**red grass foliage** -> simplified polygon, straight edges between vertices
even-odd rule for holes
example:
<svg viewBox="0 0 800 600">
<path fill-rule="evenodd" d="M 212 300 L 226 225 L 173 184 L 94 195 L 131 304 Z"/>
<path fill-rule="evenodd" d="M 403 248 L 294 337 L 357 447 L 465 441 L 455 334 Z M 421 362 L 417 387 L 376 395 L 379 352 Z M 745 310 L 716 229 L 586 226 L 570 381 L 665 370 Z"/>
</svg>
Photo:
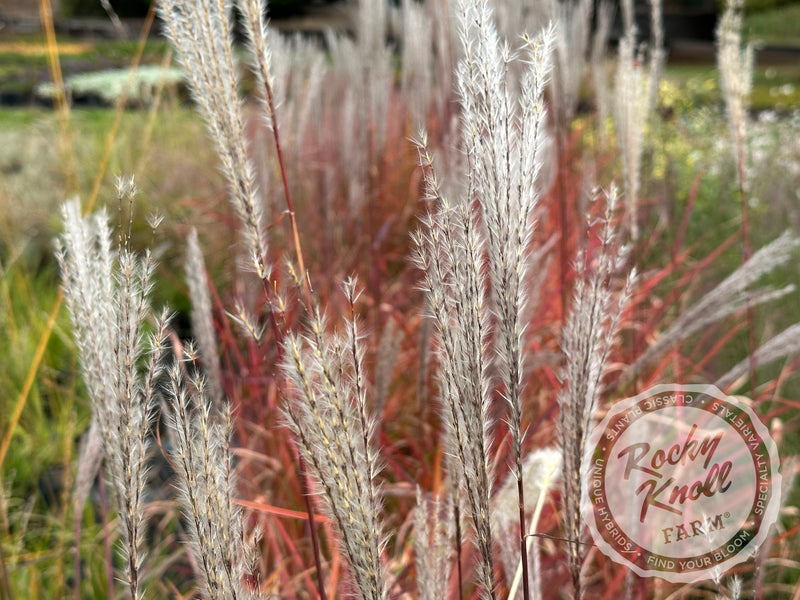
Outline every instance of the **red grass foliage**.
<svg viewBox="0 0 800 600">
<path fill-rule="evenodd" d="M 360 319 L 369 329 L 367 362 L 371 380 L 386 376 L 386 356 L 379 360 L 390 322 L 399 341 L 389 357 L 389 386 L 377 409 L 386 530 L 394 532 L 385 551 L 392 597 L 415 597 L 410 515 L 415 505 L 415 487 L 436 493 L 443 487 L 443 455 L 433 367 L 432 326 L 423 319 L 423 298 L 416 288 L 419 275 L 409 262 L 410 233 L 421 213 L 421 178 L 407 129 L 400 120 L 389 125 L 385 146 L 370 152 L 369 183 L 363 190 L 363 211 L 353 212 L 348 203 L 347 174 L 335 170 L 331 149 L 308 138 L 288 171 L 314 301 L 334 317 L 346 310 L 339 286 L 345 276 L 356 273 L 365 290 L 359 305 Z M 280 413 L 284 390 L 277 370 L 278 348 L 268 332 L 261 344 L 240 336 L 225 313 L 240 298 L 256 313 L 264 306 L 263 290 L 251 282 L 251 274 L 231 270 L 230 259 L 215 291 L 215 316 L 223 363 L 225 390 L 236 411 L 241 503 L 263 535 L 260 566 L 262 588 L 292 599 L 315 596 L 316 576 L 301 483 L 299 463 Z M 612 356 L 604 403 L 609 403 L 663 381 L 712 381 L 720 369 L 720 351 L 741 332 L 742 324 L 712 327 L 662 356 L 626 389 L 617 389 L 616 377 L 692 298 L 697 298 L 711 283 L 717 258 L 738 241 L 734 236 L 708 253 L 683 240 L 698 188 L 694 186 L 681 221 L 642 237 L 631 256 L 662 256 L 644 265 L 631 307 L 623 314 L 623 340 Z M 577 130 L 567 143 L 548 196 L 541 207 L 533 249 L 542 255 L 531 276 L 536 298 L 527 327 L 527 341 L 532 358 L 525 388 L 524 421 L 526 450 L 554 445 L 559 383 L 562 296 L 569 296 L 575 272 L 571 267 L 576 251 L 593 242 L 586 229 L 581 130 Z M 639 579 L 589 547 L 587 597 L 614 598 L 626 591 L 631 598 L 665 597 L 679 588 L 661 581 Z M 569 583 L 560 523 L 558 493 L 549 496 L 541 518 L 542 588 L 550 598 Z M 349 589 L 330 523 L 317 514 L 327 594 L 338 598 Z M 213 260 L 222 245 L 233 245 L 235 217 L 219 204 L 199 201 L 197 208 L 220 223 L 206 232 L 211 270 L 218 273 L 223 265 Z M 752 403 L 765 406 L 764 418 L 778 420 L 799 407 L 797 402 L 779 397 L 783 380 L 797 367 L 797 360 L 760 388 Z M 288 329 L 299 330 L 307 310 L 284 268 L 277 271 L 275 284 L 291 298 L 282 317 Z M 270 230 L 271 254 L 276 265 L 292 253 L 287 219 L 277 210 Z M 498 477 L 506 477 L 508 438 L 502 421 L 505 410 L 499 402 L 496 412 Z M 468 593 L 474 547 L 465 540 L 460 551 Z M 794 543 L 792 531 L 777 536 L 775 544 L 783 554 Z M 560 189 L 565 195 L 567 221 L 562 224 L 558 207 Z M 457 582 L 452 577 L 449 597 L 458 597 Z M 559 250 L 567 252 L 568 271 L 563 270 Z M 613 157 L 599 156 L 603 170 Z M 266 170 L 275 164 L 267 151 Z M 429 135 L 442 142 L 441 130 Z M 775 436 L 784 435 L 776 421 Z"/>
</svg>

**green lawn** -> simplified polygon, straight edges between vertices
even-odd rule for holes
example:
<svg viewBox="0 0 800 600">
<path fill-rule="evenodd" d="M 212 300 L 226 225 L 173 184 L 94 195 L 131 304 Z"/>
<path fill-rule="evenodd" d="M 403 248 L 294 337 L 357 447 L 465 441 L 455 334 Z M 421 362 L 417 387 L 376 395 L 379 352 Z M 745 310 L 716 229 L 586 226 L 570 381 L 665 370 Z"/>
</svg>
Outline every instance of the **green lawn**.
<svg viewBox="0 0 800 600">
<path fill-rule="evenodd" d="M 747 39 L 773 45 L 781 45 L 800 46 L 800 2 L 792 2 L 779 7 L 746 15 L 744 25 L 744 31 Z"/>
<path fill-rule="evenodd" d="M 41 82 L 50 80 L 47 58 L 47 46 L 39 35 L 8 38 L 0 38 L 0 95 L 22 102 L 33 101 L 33 92 L 36 85 Z M 59 49 L 61 69 L 65 78 L 74 74 L 129 66 L 136 53 L 138 43 L 134 41 L 112 41 L 86 42 L 79 40 L 59 39 Z M 166 43 L 159 40 L 149 40 L 146 45 L 142 58 L 142 64 L 157 64 L 161 62 L 167 49 Z"/>
<path fill-rule="evenodd" d="M 677 100 L 681 108 L 692 111 L 698 106 L 709 104 L 722 104 L 722 99 L 719 84 L 719 75 L 715 64 L 702 65 L 692 64 L 667 65 L 664 74 L 664 80 L 669 83 L 670 96 L 666 99 L 668 104 Z M 770 66 L 755 65 L 751 101 L 752 108 L 756 110 L 767 110 L 771 109 L 788 110 L 800 108 L 800 59 L 797 65 L 786 64 Z"/>
</svg>

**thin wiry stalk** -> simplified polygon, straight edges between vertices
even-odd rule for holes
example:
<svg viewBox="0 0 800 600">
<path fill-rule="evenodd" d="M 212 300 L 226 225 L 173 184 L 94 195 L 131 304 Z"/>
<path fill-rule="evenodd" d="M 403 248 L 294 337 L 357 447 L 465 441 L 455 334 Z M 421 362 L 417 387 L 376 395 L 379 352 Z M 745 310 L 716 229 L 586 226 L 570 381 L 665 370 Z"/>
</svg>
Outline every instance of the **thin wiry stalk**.
<svg viewBox="0 0 800 600">
<path fill-rule="evenodd" d="M 537 498 L 529 528 L 526 533 L 526 543 L 530 562 L 533 568 L 529 576 L 531 599 L 542 600 L 541 577 L 539 570 L 538 542 L 535 537 L 537 522 L 537 511 L 541 512 L 542 505 L 552 486 L 560 478 L 562 455 L 557 449 L 544 448 L 531 452 L 525 457 L 523 466 L 526 502 Z M 494 495 L 492 502 L 493 510 L 492 514 L 493 530 L 498 536 L 502 536 L 513 529 L 517 524 L 518 514 L 518 479 L 513 471 Z M 522 582 L 523 570 L 520 551 L 512 544 L 502 544 L 501 555 L 506 573 L 513 574 L 513 579 L 509 581 L 509 600 L 517 598 L 519 586 Z M 531 506 L 526 504 L 526 511 L 531 512 Z"/>
<path fill-rule="evenodd" d="M 557 397 L 560 410 L 558 425 L 563 459 L 562 499 L 564 506 L 564 531 L 568 541 L 569 563 L 574 599 L 580 600 L 584 593 L 581 576 L 584 554 L 582 539 L 581 503 L 582 485 L 580 471 L 584 447 L 600 397 L 602 376 L 619 327 L 622 312 L 628 301 L 635 274 L 632 270 L 616 300 L 612 288 L 612 278 L 624 264 L 627 256 L 627 249 L 617 241 L 614 220 L 618 192 L 613 187 L 606 195 L 606 212 L 600 225 L 599 248 L 592 261 L 585 253 L 579 256 L 576 268 L 578 275 L 573 297 L 572 308 L 564 330 L 561 344 L 566 363 L 560 376 L 565 385 Z M 601 196 L 597 192 L 595 202 Z"/>
<path fill-rule="evenodd" d="M 452 521 L 454 529 L 456 552 L 457 580 L 459 597 L 461 597 L 463 592 L 463 573 L 461 545 L 462 533 L 462 521 L 461 498 L 460 489 L 457 487 L 452 497 L 453 511 L 453 517 Z"/>
<path fill-rule="evenodd" d="M 141 550 L 145 523 L 143 495 L 147 479 L 146 455 L 153 411 L 156 382 L 159 375 L 168 317 L 165 312 L 157 319 L 155 333 L 145 334 L 144 322 L 152 316 L 149 303 L 150 279 L 156 264 L 148 252 L 142 259 L 136 256 L 125 246 L 114 252 L 111 243 L 111 232 L 104 212 L 83 219 L 78 202 L 69 202 L 63 208 L 64 232 L 57 244 L 57 257 L 61 271 L 65 297 L 73 323 L 85 383 L 90 396 L 93 423 L 100 435 L 108 478 L 113 489 L 122 540 L 125 579 L 133 599 L 143 598 L 141 571 L 144 556 Z M 120 201 L 123 196 L 133 197 L 135 190 L 130 180 L 119 185 Z"/>
<path fill-rule="evenodd" d="M 560 460 L 551 462 L 536 476 L 528 476 L 527 481 L 533 479 L 538 489 L 538 496 L 531 520 L 526 542 L 529 552 L 533 554 L 532 560 L 533 568 L 532 577 L 535 583 L 532 592 L 532 599 L 537 600 L 542 600 L 542 577 L 541 570 L 539 540 L 536 534 L 539 520 L 547 492 L 550 486 L 557 481 L 560 475 L 561 465 Z M 524 574 L 520 564 L 517 569 L 510 590 L 509 598 L 514 598 L 515 585 Z M 545 454 L 544 458 L 547 459 L 547 455 L 558 452 L 554 450 L 541 450 L 537 452 Z M 529 459 L 528 463 L 535 462 Z"/>
<path fill-rule="evenodd" d="M 306 336 L 287 335 L 284 342 L 282 370 L 291 384 L 294 393 L 284 412 L 298 448 L 321 490 L 324 508 L 336 525 L 343 551 L 349 562 L 358 596 L 365 600 L 379 600 L 387 597 L 386 580 L 381 558 L 384 541 L 379 516 L 381 509 L 380 491 L 375 479 L 379 469 L 378 460 L 373 441 L 374 421 L 367 415 L 365 382 L 363 375 L 363 348 L 354 315 L 347 321 L 344 339 L 328 333 L 325 317 L 315 309 Z M 355 282 L 350 280 L 344 287 L 349 301 L 354 304 L 357 298 Z"/>
<path fill-rule="evenodd" d="M 271 53 L 266 18 L 266 3 L 261 0 L 237 0 L 237 5 L 244 18 L 245 30 L 254 62 L 253 71 L 257 78 L 259 91 L 265 108 L 269 117 L 269 122 L 274 139 L 287 209 L 290 220 L 294 247 L 301 278 L 301 284 L 307 305 L 311 305 L 311 290 L 306 272 L 296 219 L 291 196 L 281 142 L 275 104 L 271 64 Z"/>
</svg>

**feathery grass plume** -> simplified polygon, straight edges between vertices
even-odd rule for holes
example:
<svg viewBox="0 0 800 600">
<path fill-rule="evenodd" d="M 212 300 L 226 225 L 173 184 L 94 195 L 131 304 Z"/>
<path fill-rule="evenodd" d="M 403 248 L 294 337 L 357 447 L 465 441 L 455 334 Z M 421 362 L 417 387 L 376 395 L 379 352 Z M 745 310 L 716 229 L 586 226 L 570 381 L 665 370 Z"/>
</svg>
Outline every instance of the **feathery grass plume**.
<svg viewBox="0 0 800 600">
<path fill-rule="evenodd" d="M 374 381 L 374 410 L 375 414 L 382 414 L 385 402 L 388 396 L 393 374 L 397 361 L 398 354 L 403 337 L 403 331 L 397 327 L 394 319 L 390 317 L 385 325 L 377 347 Z"/>
<path fill-rule="evenodd" d="M 454 54 L 456 46 L 457 35 L 454 16 L 455 4 L 446 0 L 438 0 L 429 4 L 430 14 L 434 24 L 432 37 L 434 61 L 434 77 L 433 100 L 438 118 L 443 122 L 447 122 L 450 114 L 450 104 L 451 98 Z"/>
<path fill-rule="evenodd" d="M 226 311 L 226 314 L 237 324 L 244 335 L 260 345 L 264 339 L 265 327 L 257 318 L 246 309 L 241 300 L 234 301 L 234 312 Z"/>
<path fill-rule="evenodd" d="M 418 145 L 421 164 L 424 170 L 426 196 L 430 203 L 429 212 L 422 220 L 422 228 L 413 233 L 416 263 L 423 273 L 422 288 L 427 297 L 427 303 L 438 330 L 438 369 L 439 391 L 447 444 L 456 460 L 458 473 L 454 475 L 454 484 L 460 480 L 464 488 L 465 502 L 475 530 L 474 542 L 479 552 L 478 578 L 484 597 L 495 598 L 490 513 L 490 497 L 493 478 L 489 453 L 491 420 L 488 411 L 491 397 L 488 368 L 490 360 L 487 351 L 489 321 L 485 305 L 487 278 L 483 270 L 484 244 L 477 219 L 468 201 L 454 206 L 442 193 L 432 165 L 432 158 L 427 148 L 427 140 L 423 132 Z"/>
<path fill-rule="evenodd" d="M 742 580 L 739 576 L 733 575 L 730 579 L 728 584 L 730 595 L 730 600 L 740 600 L 742 593 L 743 589 Z"/>
<path fill-rule="evenodd" d="M 329 30 L 326 34 L 326 44 L 332 65 L 333 81 L 340 86 L 330 85 L 328 93 L 337 95 L 334 109 L 337 116 L 331 143 L 336 147 L 339 167 L 346 178 L 345 183 L 348 194 L 348 206 L 350 214 L 359 215 L 367 196 L 367 183 L 369 179 L 369 166 L 372 159 L 369 141 L 369 132 L 370 122 L 360 115 L 371 114 L 371 109 L 362 105 L 367 100 L 361 93 L 365 75 L 360 62 L 361 53 L 355 41 L 346 35 L 336 35 Z"/>
<path fill-rule="evenodd" d="M 596 26 L 592 41 L 590 58 L 591 74 L 594 87 L 597 113 L 598 129 L 601 141 L 606 140 L 606 126 L 610 113 L 611 99 L 605 66 L 605 61 L 609 37 L 615 14 L 614 4 L 608 0 L 603 0 L 597 5 L 596 14 Z"/>
<path fill-rule="evenodd" d="M 643 148 L 645 126 L 651 109 L 650 102 L 650 82 L 651 72 L 644 67 L 644 55 L 636 50 L 636 30 L 635 25 L 627 30 L 619 42 L 617 71 L 615 77 L 614 100 L 614 113 L 618 144 L 622 157 L 622 167 L 625 184 L 624 188 L 632 238 L 638 239 L 638 197 L 641 184 L 640 167 Z M 655 60 L 651 54 L 651 61 Z"/>
<path fill-rule="evenodd" d="M 751 307 L 781 297 L 795 290 L 792 284 L 776 290 L 767 286 L 751 290 L 752 285 L 763 276 L 789 260 L 793 252 L 800 244 L 800 240 L 786 232 L 766 246 L 755 252 L 751 258 L 684 312 L 627 368 L 620 378 L 619 386 L 623 387 L 632 381 L 647 364 L 673 346 L 708 325 L 730 315 L 747 306 Z"/>
<path fill-rule="evenodd" d="M 495 0 L 493 3 L 494 21 L 501 36 L 507 40 L 516 39 L 528 32 L 539 31 L 555 18 L 554 14 L 556 9 L 555 4 L 556 0 L 544 0 L 537 2 L 529 2 L 521 3 L 514 0 Z"/>
<path fill-rule="evenodd" d="M 285 146 L 288 162 L 299 166 L 304 158 L 305 143 L 309 134 L 316 138 L 320 136 L 320 116 L 323 110 L 330 80 L 329 58 L 321 46 L 313 40 L 299 33 L 291 36 L 270 32 L 268 37 L 264 37 L 264 43 L 268 43 L 271 60 L 269 64 L 272 76 L 272 92 L 274 96 L 274 105 L 279 111 L 275 116 L 280 128 L 280 140 Z M 267 89 L 262 87 L 261 93 L 262 99 Z"/>
<path fill-rule="evenodd" d="M 385 0 L 359 0 L 356 18 L 356 32 L 361 50 L 367 54 L 378 52 L 385 48 L 388 22 L 387 18 L 388 4 Z"/>
<path fill-rule="evenodd" d="M 127 246 L 127 238 L 117 252 L 112 249 L 111 234 L 107 216 L 103 212 L 83 218 L 78 201 L 71 201 L 61 208 L 64 231 L 57 243 L 57 259 L 60 267 L 65 297 L 73 325 L 84 380 L 90 397 L 93 423 L 101 437 L 107 475 L 114 493 L 124 560 L 124 579 L 134 600 L 142 599 L 142 545 L 145 522 L 143 494 L 147 479 L 146 459 L 156 384 L 161 368 L 161 356 L 166 337 L 167 315 L 165 311 L 157 320 L 154 333 L 146 333 L 144 322 L 153 316 L 148 299 L 155 262 L 149 253 L 139 258 Z M 132 200 L 135 190 L 130 180 L 118 183 L 118 193 Z"/>
<path fill-rule="evenodd" d="M 450 513 L 447 503 L 443 506 L 438 496 L 433 501 L 424 499 L 421 489 L 417 487 L 417 503 L 414 513 L 414 526 L 415 538 L 414 545 L 418 595 L 419 600 L 439 600 L 446 598 L 452 565 L 451 557 L 453 532 L 449 525 L 451 521 L 446 517 Z"/>
<path fill-rule="evenodd" d="M 765 365 L 777 360 L 800 353 L 800 323 L 796 323 L 770 339 L 757 349 L 752 357 L 752 361 L 759 366 Z M 740 378 L 748 374 L 751 362 L 751 358 L 749 357 L 736 365 L 716 381 L 714 385 L 720 389 L 724 389 L 740 380 Z"/>
<path fill-rule="evenodd" d="M 80 542 L 83 519 L 83 512 L 90 495 L 92 487 L 102 464 L 103 456 L 103 438 L 96 419 L 92 418 L 88 430 L 84 435 L 80 445 L 79 456 L 73 495 L 73 524 L 74 564 L 76 576 L 76 599 L 80 600 L 79 581 L 81 570 Z"/>
<path fill-rule="evenodd" d="M 579 88 L 585 72 L 592 14 L 592 0 L 571 0 L 566 2 L 556 1 L 552 3 L 552 19 L 556 22 L 555 60 L 556 65 L 553 76 L 553 91 L 551 98 L 556 125 L 559 129 L 561 137 L 566 135 L 577 106 Z"/>
<path fill-rule="evenodd" d="M 196 228 L 192 228 L 187 238 L 187 247 L 185 268 L 187 285 L 192 305 L 190 315 L 193 333 L 197 341 L 200 355 L 206 374 L 211 396 L 216 403 L 221 402 L 223 395 L 222 374 L 217 347 L 217 343 L 213 320 L 211 296 L 206 277 L 206 269 L 202 253 L 200 249 Z"/>
<path fill-rule="evenodd" d="M 384 541 L 380 519 L 381 497 L 376 478 L 379 468 L 377 453 L 373 441 L 375 425 L 367 410 L 363 360 L 364 348 L 354 312 L 358 294 L 355 280 L 348 280 L 343 287 L 352 312 L 346 322 L 344 335 L 335 335 L 327 332 L 327 319 L 315 308 L 305 336 L 288 334 L 284 342 L 282 369 L 291 385 L 292 393 L 284 412 L 296 444 L 320 489 L 323 507 L 336 526 L 343 552 L 349 563 L 358 597 L 364 600 L 379 600 L 387 597 L 386 580 L 381 558 Z"/>
<path fill-rule="evenodd" d="M 236 5 L 243 15 L 244 29 L 247 36 L 249 55 L 252 61 L 251 69 L 256 77 L 259 96 L 265 113 L 268 117 L 266 124 L 272 128 L 272 116 L 276 104 L 274 100 L 275 81 L 273 77 L 272 50 L 269 40 L 271 36 L 267 28 L 266 11 L 266 4 L 260 0 L 237 0 Z"/>
<path fill-rule="evenodd" d="M 460 36 L 464 55 L 455 72 L 462 113 L 462 136 L 468 170 L 465 198 L 453 206 L 439 188 L 424 134 L 419 145 L 420 162 L 425 172 L 426 194 L 433 205 L 415 238 L 418 265 L 425 273 L 423 287 L 439 330 L 440 386 L 448 437 L 452 441 L 466 489 L 467 506 L 473 520 L 480 559 L 478 578 L 486 596 L 494 595 L 493 565 L 488 504 L 492 479 L 488 455 L 490 445 L 488 412 L 492 383 L 487 372 L 490 359 L 486 352 L 490 315 L 485 296 L 489 281 L 497 309 L 498 351 L 505 397 L 509 405 L 515 468 L 521 486 L 521 420 L 520 397 L 524 373 L 523 316 L 527 297 L 523 288 L 534 212 L 541 194 L 539 178 L 546 139 L 543 93 L 550 73 L 550 55 L 555 36 L 552 26 L 526 45 L 528 68 L 524 72 L 519 99 L 513 94 L 507 72 L 513 57 L 507 44 L 501 44 L 487 1 L 461 2 L 459 9 Z M 483 271 L 484 252 L 488 255 L 489 279 Z M 473 201 L 480 205 L 480 214 L 472 210 Z M 521 537 L 519 546 L 526 551 Z"/>
<path fill-rule="evenodd" d="M 365 100 L 372 140 L 375 148 L 382 149 L 385 143 L 386 123 L 388 104 L 388 93 L 391 88 L 394 75 L 394 68 L 392 64 L 392 50 L 387 46 L 388 4 L 387 0 L 358 0 L 358 10 L 356 16 L 356 34 L 360 72 L 358 76 L 361 83 L 360 87 L 361 97 Z"/>
<path fill-rule="evenodd" d="M 620 4 L 623 21 L 622 23 L 624 32 L 629 31 L 634 25 L 634 0 L 620 0 Z"/>
<path fill-rule="evenodd" d="M 741 31 L 744 6 L 743 0 L 729 0 L 717 28 L 718 62 L 722 92 L 726 107 L 738 180 L 742 223 L 741 226 L 743 257 L 745 263 L 752 255 L 750 232 L 748 167 L 750 163 L 750 147 L 747 138 L 749 100 L 752 87 L 752 77 L 754 56 L 752 44 L 742 48 Z M 754 359 L 756 348 L 753 306 L 748 304 L 746 311 L 748 338 L 748 350 L 750 357 L 749 369 L 751 392 L 755 391 L 756 366 Z"/>
<path fill-rule="evenodd" d="M 186 73 L 189 89 L 205 121 L 228 184 L 232 203 L 244 227 L 244 235 L 252 265 L 259 279 L 266 280 L 269 276 L 266 239 L 263 228 L 262 203 L 255 185 L 254 172 L 248 160 L 240 98 L 237 89 L 238 80 L 231 39 L 231 2 L 227 0 L 164 0 L 158 3 L 157 9 L 164 23 L 164 29 Z"/>
<path fill-rule="evenodd" d="M 666 52 L 664 48 L 664 38 L 662 8 L 662 0 L 649 0 L 650 10 L 650 31 L 651 37 L 649 51 L 649 79 L 648 106 L 652 108 L 657 105 L 659 84 L 666 59 Z"/>
<path fill-rule="evenodd" d="M 429 311 L 425 310 L 421 322 L 419 330 L 419 337 L 417 345 L 418 360 L 417 371 L 417 384 L 416 388 L 419 413 L 423 414 L 426 406 L 428 406 L 428 376 L 430 364 L 431 346 L 431 342 L 434 331 L 434 324 L 432 319 L 428 317 Z"/>
<path fill-rule="evenodd" d="M 752 86 L 752 78 L 754 54 L 752 43 L 742 48 L 741 30 L 742 26 L 742 13 L 744 6 L 744 0 L 727 0 L 725 9 L 717 27 L 718 63 L 722 93 L 725 102 L 733 147 L 734 159 L 739 168 L 740 184 L 745 192 L 747 191 L 745 172 L 747 161 L 746 153 L 747 113 Z"/>
<path fill-rule="evenodd" d="M 616 296 L 612 288 L 614 275 L 624 267 L 629 250 L 618 241 L 614 223 L 618 194 L 613 186 L 605 195 L 606 205 L 599 227 L 598 239 L 599 245 L 594 256 L 588 256 L 588 250 L 578 256 L 576 267 L 578 277 L 575 286 L 571 310 L 563 332 L 561 345 L 566 361 L 560 376 L 564 386 L 557 396 L 559 408 L 558 430 L 563 460 L 562 500 L 564 505 L 564 532 L 568 541 L 569 563 L 574 599 L 579 600 L 583 597 L 581 574 L 584 556 L 582 541 L 581 501 L 583 489 L 581 478 L 581 464 L 586 440 L 596 411 L 607 361 L 620 325 L 621 315 L 630 298 L 630 292 L 635 276 L 635 270 L 631 270 L 623 287 Z M 600 202 L 600 193 L 596 190 L 594 202 Z"/>
<path fill-rule="evenodd" d="M 544 162 L 544 149 L 548 141 L 544 92 L 551 70 L 551 55 L 556 36 L 555 29 L 550 25 L 534 40 L 526 39 L 525 58 L 528 65 L 522 77 L 520 99 L 516 100 L 510 92 L 507 71 L 511 57 L 507 46 L 501 46 L 486 2 L 467 6 L 462 16 L 464 55 L 457 72 L 457 87 L 463 110 L 464 148 L 469 168 L 468 175 L 469 203 L 475 198 L 480 205 L 487 247 L 492 298 L 496 313 L 496 350 L 500 368 L 500 381 L 509 409 L 509 428 L 511 432 L 513 468 L 519 484 L 519 514 L 522 536 L 525 532 L 522 461 L 522 430 L 521 397 L 525 367 L 524 326 L 528 292 L 524 285 L 528 266 L 528 252 L 532 236 L 534 215 L 542 192 L 539 178 Z M 525 556 L 524 541 L 521 536 L 520 545 Z"/>
<path fill-rule="evenodd" d="M 349 127 L 344 127 L 345 117 L 340 118 L 343 126 L 341 136 L 337 140 L 348 150 L 341 156 L 343 171 L 354 173 L 349 179 L 351 211 L 360 211 L 368 198 L 364 184 L 369 181 L 369 170 L 385 147 L 390 92 L 394 88 L 395 68 L 392 57 L 392 49 L 387 45 L 388 3 L 384 0 L 358 0 L 355 15 L 355 40 L 347 35 L 328 32 L 326 36 L 326 44 L 332 60 L 332 72 L 343 75 L 342 93 L 345 102 L 342 106 L 342 111 L 351 113 Z"/>
<path fill-rule="evenodd" d="M 432 36 L 436 22 L 432 20 L 427 12 L 427 6 L 412 0 L 402 0 L 401 8 L 402 20 L 402 51 L 401 62 L 402 66 L 401 81 L 402 88 L 411 101 L 411 112 L 415 124 L 420 124 L 424 122 L 433 87 L 434 59 Z"/>
<path fill-rule="evenodd" d="M 183 361 L 176 361 L 169 370 L 167 417 L 168 431 L 172 441 L 171 455 L 176 476 L 179 501 L 186 523 L 190 550 L 199 571 L 199 580 L 202 597 L 211 600 L 242 600 L 262 597 L 245 583 L 244 578 L 253 572 L 255 553 L 252 544 L 245 541 L 242 511 L 234 502 L 235 476 L 231 452 L 232 420 L 229 403 L 221 402 L 214 409 L 214 400 L 208 394 L 205 379 L 200 372 L 194 347 L 190 344 L 184 348 Z"/>
</svg>

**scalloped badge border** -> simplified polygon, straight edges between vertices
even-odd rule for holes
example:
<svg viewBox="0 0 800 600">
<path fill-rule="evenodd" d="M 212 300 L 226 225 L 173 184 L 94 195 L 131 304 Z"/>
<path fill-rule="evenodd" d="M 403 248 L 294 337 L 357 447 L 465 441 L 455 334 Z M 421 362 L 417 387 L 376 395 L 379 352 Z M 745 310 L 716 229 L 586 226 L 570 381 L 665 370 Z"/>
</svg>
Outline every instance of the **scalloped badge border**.
<svg viewBox="0 0 800 600">
<path fill-rule="evenodd" d="M 583 520 L 588 526 L 595 543 L 604 554 L 614 561 L 630 568 L 641 577 L 659 577 L 675 583 L 688 583 L 709 579 L 718 579 L 723 572 L 748 559 L 767 538 L 770 528 L 777 519 L 780 507 L 781 487 L 780 463 L 777 447 L 768 430 L 749 406 L 711 385 L 660 384 L 632 397 L 620 401 L 611 406 L 607 414 L 592 430 L 586 444 L 581 467 L 581 476 L 584 483 L 581 507 Z M 644 410 L 647 400 L 672 394 L 681 398 L 680 402 L 673 401 L 671 407 L 682 406 L 703 410 L 716 415 L 721 403 L 747 417 L 768 456 L 769 482 L 768 501 L 759 493 L 758 477 L 752 492 L 754 499 L 748 523 L 755 527 L 755 531 L 743 527 L 716 552 L 710 551 L 701 557 L 687 556 L 682 560 L 673 556 L 664 556 L 650 548 L 640 546 L 622 531 L 616 530 L 615 536 L 609 533 L 609 505 L 604 503 L 605 475 L 610 457 L 606 448 L 615 444 L 602 441 L 610 425 L 617 425 L 616 438 L 624 432 L 619 429 L 620 416 L 632 410 L 636 416 L 624 425 L 625 430 L 642 418 L 647 418 L 670 407 L 656 407 L 654 402 L 650 409 Z M 762 498 L 761 514 L 754 516 L 758 497 Z M 719 416 L 721 422 L 736 430 L 735 425 Z M 753 461 L 753 452 L 748 452 L 746 456 Z M 636 491 L 632 490 L 631 498 L 636 498 Z"/>
</svg>

